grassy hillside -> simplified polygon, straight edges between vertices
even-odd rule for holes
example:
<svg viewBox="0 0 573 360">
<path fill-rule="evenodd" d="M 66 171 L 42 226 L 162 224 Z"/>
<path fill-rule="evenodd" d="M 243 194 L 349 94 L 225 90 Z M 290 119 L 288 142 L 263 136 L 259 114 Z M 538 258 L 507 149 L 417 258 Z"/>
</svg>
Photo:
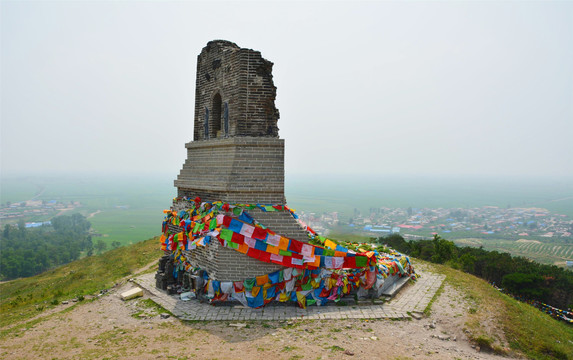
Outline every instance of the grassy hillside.
<svg viewBox="0 0 573 360">
<path fill-rule="evenodd" d="M 154 238 L 128 246 L 109 251 L 101 255 L 84 258 L 33 277 L 20 279 L 0 284 L 0 327 L 5 327 L 18 322 L 27 320 L 43 313 L 62 301 L 97 293 L 101 290 L 113 286 L 118 279 L 129 275 L 138 269 L 161 257 L 162 253 L 159 249 L 158 239 Z"/>
<path fill-rule="evenodd" d="M 573 359 L 573 326 L 564 323 L 556 320 L 527 304 L 517 301 L 495 289 L 485 281 L 474 276 L 443 265 L 432 264 L 416 259 L 413 263 L 422 263 L 432 271 L 446 275 L 446 282 L 462 291 L 470 304 L 468 320 L 466 325 L 472 339 L 483 348 L 503 354 L 507 352 L 503 347 L 506 343 L 514 351 L 522 352 L 528 357 L 538 359 Z"/>
</svg>

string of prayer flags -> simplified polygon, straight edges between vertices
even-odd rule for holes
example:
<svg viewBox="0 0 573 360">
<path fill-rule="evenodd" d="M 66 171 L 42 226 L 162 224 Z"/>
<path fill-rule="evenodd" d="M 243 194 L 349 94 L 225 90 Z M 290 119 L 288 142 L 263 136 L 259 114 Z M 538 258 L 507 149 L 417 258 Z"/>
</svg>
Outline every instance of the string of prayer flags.
<svg viewBox="0 0 573 360">
<path fill-rule="evenodd" d="M 263 262 L 285 266 L 282 270 L 242 281 L 221 283 L 213 278 L 205 282 L 205 291 L 212 301 L 236 300 L 249 307 L 261 307 L 272 301 L 295 301 L 302 307 L 315 304 L 320 306 L 331 300 L 338 301 L 340 297 L 359 288 L 369 289 L 380 280 L 392 275 L 416 277 L 408 257 L 398 253 L 381 254 L 367 246 L 351 244 L 356 251 L 349 249 L 331 240 L 321 236 L 300 220 L 295 211 L 284 205 L 240 204 L 229 204 L 221 202 L 203 202 L 199 199 L 181 198 L 191 205 L 188 209 L 176 211 L 166 210 L 160 239 L 161 249 L 165 251 L 171 251 L 177 264 L 174 271 L 188 271 L 194 268 L 184 255 L 182 251 L 192 251 L 199 246 L 209 246 L 212 239 L 216 239 L 221 245 Z M 256 221 L 246 210 L 259 209 L 264 212 L 285 211 L 289 213 L 305 228 L 310 239 L 319 242 L 321 246 L 289 238 L 276 233 Z"/>
</svg>

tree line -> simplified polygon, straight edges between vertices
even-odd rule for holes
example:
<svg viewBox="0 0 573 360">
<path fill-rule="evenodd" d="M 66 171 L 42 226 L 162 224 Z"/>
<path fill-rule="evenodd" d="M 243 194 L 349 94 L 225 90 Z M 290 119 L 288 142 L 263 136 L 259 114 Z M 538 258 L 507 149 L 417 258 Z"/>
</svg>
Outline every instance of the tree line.
<svg viewBox="0 0 573 360">
<path fill-rule="evenodd" d="M 100 239 L 94 247 L 89 231 L 91 226 L 90 222 L 80 214 L 56 216 L 51 221 L 51 226 L 47 225 L 35 228 L 26 228 L 22 219 L 17 226 L 6 224 L 0 234 L 0 279 L 5 280 L 33 276 L 47 270 L 70 262 L 79 259 L 83 251 L 88 256 L 92 255 L 94 251 L 103 252 L 107 245 Z"/>
<path fill-rule="evenodd" d="M 416 240 L 406 241 L 400 234 L 393 234 L 386 237 L 378 238 L 378 242 L 385 244 L 398 251 L 417 258 L 439 264 L 444 264 L 474 275 L 505 289 L 508 293 L 528 299 L 540 301 L 561 309 L 569 309 L 573 307 L 573 272 L 553 265 L 540 264 L 524 257 L 515 257 L 503 252 L 485 250 L 481 247 L 458 247 L 451 241 L 446 240 L 437 235 L 431 240 Z"/>
</svg>

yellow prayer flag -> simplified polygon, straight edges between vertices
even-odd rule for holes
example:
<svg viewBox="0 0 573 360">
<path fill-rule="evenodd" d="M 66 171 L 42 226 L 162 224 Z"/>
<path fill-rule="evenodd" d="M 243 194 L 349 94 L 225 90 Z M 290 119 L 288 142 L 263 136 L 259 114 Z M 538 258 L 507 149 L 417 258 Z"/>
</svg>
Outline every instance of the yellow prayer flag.
<svg viewBox="0 0 573 360">
<path fill-rule="evenodd" d="M 335 249 L 337 244 L 332 241 L 328 239 L 324 242 L 325 247 L 328 247 L 330 249 Z"/>
<path fill-rule="evenodd" d="M 269 278 L 268 275 L 261 275 L 263 276 L 258 276 L 256 277 L 257 285 L 261 286 L 269 282 Z"/>
<path fill-rule="evenodd" d="M 237 250 L 241 253 L 246 254 L 249 248 L 247 244 L 243 243 L 244 244 L 240 244 L 238 249 Z"/>
<path fill-rule="evenodd" d="M 281 237 L 279 243 L 279 249 L 281 250 L 288 251 L 289 239 L 282 236 Z"/>
<path fill-rule="evenodd" d="M 306 309 L 306 298 L 302 293 L 297 291 L 296 294 L 299 305 L 304 309 Z"/>
<path fill-rule="evenodd" d="M 312 262 L 305 263 L 309 266 L 320 267 L 320 256 L 315 256 L 315 260 Z"/>
<path fill-rule="evenodd" d="M 279 254 L 279 247 L 277 247 L 270 245 L 267 244 L 266 252 L 277 255 Z"/>
</svg>

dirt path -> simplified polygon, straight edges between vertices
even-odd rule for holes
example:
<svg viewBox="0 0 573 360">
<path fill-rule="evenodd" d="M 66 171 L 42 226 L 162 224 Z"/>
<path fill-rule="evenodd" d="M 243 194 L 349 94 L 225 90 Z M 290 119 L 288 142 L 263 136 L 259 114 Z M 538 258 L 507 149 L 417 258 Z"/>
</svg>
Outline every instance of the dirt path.
<svg viewBox="0 0 573 360">
<path fill-rule="evenodd" d="M 98 210 L 94 212 L 89 214 L 87 217 L 87 219 L 89 219 L 102 212 L 101 210 Z"/>
<path fill-rule="evenodd" d="M 158 314 L 158 310 L 143 298 L 124 302 L 120 300 L 118 294 L 134 286 L 129 282 L 125 282 L 104 296 L 81 304 L 68 311 L 53 314 L 45 320 L 29 328 L 14 332 L 0 340 L 0 358 L 8 359 L 52 358 L 76 359 L 105 358 L 140 359 L 164 359 L 170 357 L 188 359 L 367 359 L 375 358 L 396 359 L 412 358 L 443 359 L 494 359 L 498 356 L 478 352 L 467 340 L 464 330 L 467 307 L 463 294 L 446 284 L 442 293 L 432 307 L 431 316 L 420 320 L 404 321 L 376 320 L 312 320 L 252 322 L 244 322 L 248 327 L 240 328 L 229 326 L 230 322 L 182 322 L 172 317 L 164 319 Z"/>
</svg>

